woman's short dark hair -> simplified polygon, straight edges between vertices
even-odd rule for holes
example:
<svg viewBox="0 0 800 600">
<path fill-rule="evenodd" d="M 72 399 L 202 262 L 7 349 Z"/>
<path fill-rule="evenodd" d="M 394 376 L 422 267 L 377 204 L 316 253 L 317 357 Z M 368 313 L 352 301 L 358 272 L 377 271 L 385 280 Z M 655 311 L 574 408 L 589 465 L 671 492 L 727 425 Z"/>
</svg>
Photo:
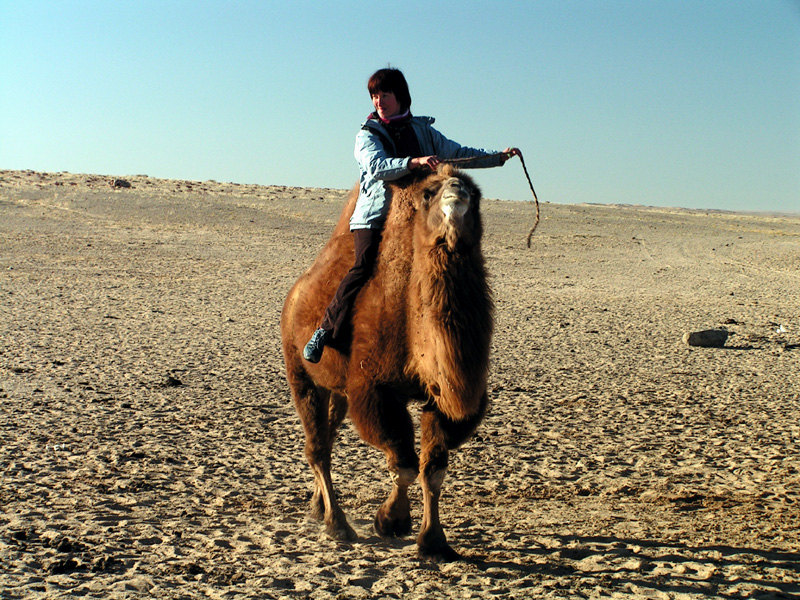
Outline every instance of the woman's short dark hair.
<svg viewBox="0 0 800 600">
<path fill-rule="evenodd" d="M 404 76 L 400 70 L 392 68 L 385 68 L 377 71 L 371 76 L 368 82 L 368 89 L 371 96 L 379 92 L 389 92 L 394 93 L 403 110 L 409 110 L 411 105 L 411 99 L 408 85 Z"/>
</svg>

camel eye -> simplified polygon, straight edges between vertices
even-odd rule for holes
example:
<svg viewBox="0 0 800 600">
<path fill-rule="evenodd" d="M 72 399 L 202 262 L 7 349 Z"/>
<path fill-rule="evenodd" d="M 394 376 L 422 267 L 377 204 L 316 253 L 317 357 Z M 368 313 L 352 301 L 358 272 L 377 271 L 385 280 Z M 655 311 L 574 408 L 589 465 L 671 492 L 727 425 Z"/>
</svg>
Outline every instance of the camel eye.
<svg viewBox="0 0 800 600">
<path fill-rule="evenodd" d="M 425 189 L 423 193 L 423 198 L 425 203 L 428 204 L 433 198 L 435 194 L 434 193 L 431 189 Z"/>
</svg>

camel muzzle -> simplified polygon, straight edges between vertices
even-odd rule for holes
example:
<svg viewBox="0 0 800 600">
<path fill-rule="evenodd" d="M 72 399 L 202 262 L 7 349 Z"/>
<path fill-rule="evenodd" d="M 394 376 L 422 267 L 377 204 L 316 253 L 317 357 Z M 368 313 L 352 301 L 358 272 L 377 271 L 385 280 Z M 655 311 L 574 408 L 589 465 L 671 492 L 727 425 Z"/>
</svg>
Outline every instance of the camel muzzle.
<svg viewBox="0 0 800 600">
<path fill-rule="evenodd" d="M 470 196 L 466 187 L 460 179 L 453 177 L 444 184 L 440 204 L 441 209 L 447 220 L 464 217 L 469 207 Z"/>
</svg>

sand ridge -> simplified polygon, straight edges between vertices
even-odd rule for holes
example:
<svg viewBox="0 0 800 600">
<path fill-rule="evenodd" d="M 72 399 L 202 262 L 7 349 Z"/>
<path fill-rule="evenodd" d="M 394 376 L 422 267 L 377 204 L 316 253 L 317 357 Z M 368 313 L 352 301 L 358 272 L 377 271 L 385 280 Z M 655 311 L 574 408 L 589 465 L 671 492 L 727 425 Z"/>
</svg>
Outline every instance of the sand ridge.
<svg viewBox="0 0 800 600">
<path fill-rule="evenodd" d="M 545 204 L 531 250 L 524 247 L 534 208 L 528 203 L 484 201 L 485 253 L 498 310 L 490 379 L 491 411 L 473 439 L 453 455 L 441 504 L 448 539 L 467 561 L 442 566 L 416 558 L 414 539 L 382 540 L 371 529 L 372 516 L 390 488 L 381 454 L 362 443 L 346 423 L 334 457 L 334 477 L 344 510 L 361 538 L 353 545 L 330 542 L 306 515 L 312 477 L 302 455 L 303 436 L 283 374 L 278 322 L 285 293 L 324 244 L 339 214 L 346 191 L 181 181 L 122 175 L 131 188 L 113 188 L 111 176 L 0 170 L 0 597 L 203 598 L 592 598 L 791 598 L 800 591 L 800 217 L 637 207 Z M 691 348 L 681 342 L 684 332 L 715 327 L 730 331 L 725 349 Z M 420 517 L 419 487 L 411 488 L 415 525 Z"/>
</svg>

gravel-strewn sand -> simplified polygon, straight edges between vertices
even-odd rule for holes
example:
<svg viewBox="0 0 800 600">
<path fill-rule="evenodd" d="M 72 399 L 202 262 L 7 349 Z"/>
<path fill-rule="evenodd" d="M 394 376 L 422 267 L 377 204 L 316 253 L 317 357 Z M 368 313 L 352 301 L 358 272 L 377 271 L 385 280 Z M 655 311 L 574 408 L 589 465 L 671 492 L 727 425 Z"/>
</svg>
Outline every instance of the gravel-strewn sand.
<svg viewBox="0 0 800 600">
<path fill-rule="evenodd" d="M 284 295 L 325 242 L 345 197 L 342 191 L 127 178 L 133 188 L 112 189 L 109 177 L 0 171 L 0 595 L 4 598 L 414 598 L 791 598 L 800 590 L 800 218 L 616 206 L 546 205 L 530 251 L 524 242 L 534 214 L 531 204 L 485 201 L 485 251 L 497 302 L 489 415 L 473 440 L 454 454 L 441 509 L 449 540 L 468 560 L 442 566 L 417 559 L 413 538 L 387 542 L 374 535 L 370 521 L 389 488 L 382 456 L 344 426 L 333 468 L 343 506 L 361 539 L 352 545 L 329 541 L 306 515 L 312 478 L 302 454 L 302 433 L 283 374 L 278 321 Z M 717 327 L 730 331 L 725 349 L 693 348 L 681 342 L 686 332 Z M 419 487 L 414 488 L 414 518 L 420 520 Z"/>
</svg>

